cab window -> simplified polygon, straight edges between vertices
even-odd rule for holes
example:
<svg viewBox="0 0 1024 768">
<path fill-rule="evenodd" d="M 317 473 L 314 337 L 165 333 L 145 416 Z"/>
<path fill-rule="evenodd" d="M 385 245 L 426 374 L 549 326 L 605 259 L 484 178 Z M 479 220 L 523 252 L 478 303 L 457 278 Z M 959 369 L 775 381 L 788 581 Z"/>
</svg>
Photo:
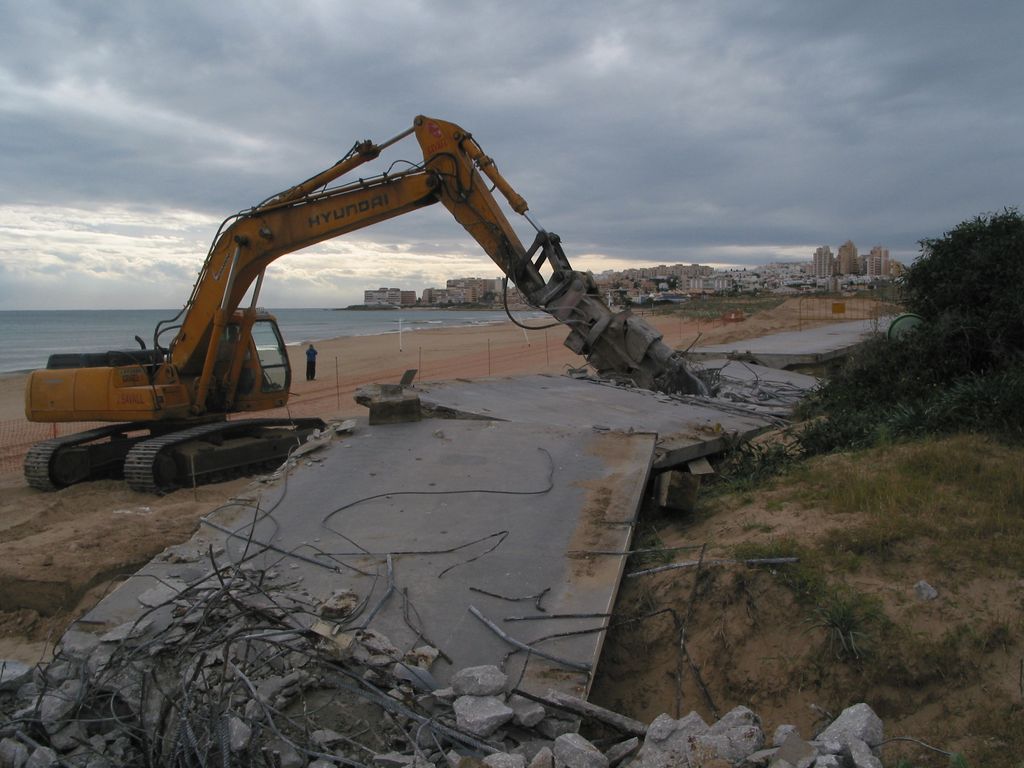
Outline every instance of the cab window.
<svg viewBox="0 0 1024 768">
<path fill-rule="evenodd" d="M 252 336 L 262 371 L 261 391 L 268 392 L 285 390 L 289 387 L 290 371 L 283 341 L 275 323 L 268 320 L 254 322 Z"/>
</svg>

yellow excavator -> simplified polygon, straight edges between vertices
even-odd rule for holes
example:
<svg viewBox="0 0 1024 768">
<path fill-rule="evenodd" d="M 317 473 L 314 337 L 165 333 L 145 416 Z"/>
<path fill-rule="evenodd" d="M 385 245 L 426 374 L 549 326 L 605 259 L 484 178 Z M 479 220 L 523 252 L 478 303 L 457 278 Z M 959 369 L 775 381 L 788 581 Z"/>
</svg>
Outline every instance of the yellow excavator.
<svg viewBox="0 0 1024 768">
<path fill-rule="evenodd" d="M 30 486 L 50 491 L 92 478 L 123 475 L 131 488 L 146 492 L 163 492 L 208 476 L 281 460 L 306 434 L 323 425 L 318 419 L 227 419 L 228 414 L 276 409 L 287 403 L 292 372 L 275 319 L 257 306 L 265 270 L 276 258 L 322 241 L 440 202 L 481 246 L 530 304 L 544 310 L 570 329 L 565 345 L 586 358 L 598 373 L 627 379 L 639 387 L 673 393 L 704 393 L 703 384 L 689 372 L 681 356 L 663 343 L 657 330 L 628 312 L 613 313 L 601 298 L 590 275 L 572 270 L 556 235 L 547 231 L 529 214 L 527 202 L 509 185 L 469 132 L 450 122 L 418 115 L 411 128 L 382 143 L 359 141 L 342 160 L 311 178 L 225 220 L 213 242 L 188 301 L 176 317 L 156 325 L 151 348 L 137 336 L 141 349 L 52 355 L 46 368 L 31 373 L 26 388 L 26 417 L 32 422 L 118 422 L 34 445 L 24 460 L 25 476 Z M 411 133 L 418 139 L 424 161 L 399 171 L 346 181 L 341 179 Z M 525 217 L 537 233 L 531 247 L 524 248 L 490 189 L 497 189 L 516 213 Z"/>
</svg>

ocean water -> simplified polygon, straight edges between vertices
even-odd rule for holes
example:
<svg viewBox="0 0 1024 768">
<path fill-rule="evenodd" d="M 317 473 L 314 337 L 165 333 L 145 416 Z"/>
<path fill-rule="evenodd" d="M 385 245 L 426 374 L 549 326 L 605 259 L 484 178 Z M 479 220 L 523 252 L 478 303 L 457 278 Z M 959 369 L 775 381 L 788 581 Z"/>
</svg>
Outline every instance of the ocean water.
<svg viewBox="0 0 1024 768">
<path fill-rule="evenodd" d="M 0 311 L 0 374 L 44 368 L 50 354 L 66 352 L 95 352 L 139 347 L 133 336 L 138 335 L 151 347 L 154 328 L 158 321 L 174 318 L 177 310 L 33 310 L 29 311 Z M 288 345 L 344 336 L 373 335 L 393 333 L 412 330 L 499 323 L 507 319 L 503 311 L 471 311 L 430 309 L 375 310 L 371 311 L 316 309 L 271 309 Z M 516 313 L 523 319 L 547 316 L 542 313 Z M 160 340 L 164 344 L 173 336 L 167 335 Z"/>
</svg>

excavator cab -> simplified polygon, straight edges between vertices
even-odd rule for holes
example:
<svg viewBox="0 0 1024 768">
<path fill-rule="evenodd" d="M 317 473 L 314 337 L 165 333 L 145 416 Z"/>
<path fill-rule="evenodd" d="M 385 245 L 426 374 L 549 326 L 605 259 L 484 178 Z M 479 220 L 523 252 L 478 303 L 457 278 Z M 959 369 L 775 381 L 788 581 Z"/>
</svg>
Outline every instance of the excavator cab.
<svg viewBox="0 0 1024 768">
<path fill-rule="evenodd" d="M 257 313 L 240 312 L 223 328 L 218 342 L 212 380 L 206 400 L 207 410 L 213 413 L 224 413 L 259 410 L 277 407 L 285 404 L 291 380 L 291 370 L 284 341 L 274 317 L 261 311 Z"/>
<path fill-rule="evenodd" d="M 282 393 L 290 390 L 291 372 L 284 342 L 275 320 L 270 317 L 256 321 L 253 325 L 252 338 L 261 371 L 260 388 L 261 393 Z"/>
</svg>

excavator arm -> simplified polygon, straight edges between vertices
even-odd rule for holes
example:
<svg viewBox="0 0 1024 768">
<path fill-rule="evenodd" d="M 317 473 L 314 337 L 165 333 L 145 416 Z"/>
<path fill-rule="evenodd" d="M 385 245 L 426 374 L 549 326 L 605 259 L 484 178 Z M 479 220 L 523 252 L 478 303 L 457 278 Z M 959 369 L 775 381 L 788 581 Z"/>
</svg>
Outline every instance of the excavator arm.
<svg viewBox="0 0 1024 768">
<path fill-rule="evenodd" d="M 571 330 L 565 345 L 587 358 L 599 373 L 624 377 L 642 388 L 689 393 L 703 393 L 703 384 L 689 373 L 679 356 L 662 342 L 659 332 L 628 312 L 613 314 L 601 299 L 590 275 L 572 270 L 557 236 L 540 227 L 529 214 L 527 202 L 510 186 L 470 134 L 452 123 L 419 115 L 411 129 L 380 145 L 362 141 L 338 164 L 234 217 L 215 239 L 188 303 L 167 357 L 179 376 L 196 379 L 193 413 L 202 413 L 213 382 L 219 339 L 255 283 L 248 312 L 254 312 L 265 267 L 283 255 L 438 202 L 444 205 L 533 306 L 546 310 Z M 410 170 L 329 186 L 412 132 L 423 150 L 423 164 Z M 522 244 L 489 187 L 499 190 L 514 211 L 526 217 L 538 233 L 529 250 Z M 238 371 L 238 359 L 225 370 Z"/>
<path fill-rule="evenodd" d="M 156 326 L 153 349 L 53 356 L 46 369 L 31 373 L 26 388 L 26 417 L 37 422 L 102 421 L 119 423 L 47 440 L 32 447 L 25 459 L 25 477 L 30 486 L 49 491 L 91 478 L 122 473 L 132 489 L 158 493 L 187 483 L 282 459 L 304 435 L 324 425 L 318 420 L 226 420 L 228 413 L 270 410 L 287 404 L 290 371 L 282 337 L 272 318 L 256 308 L 266 267 L 285 254 L 436 203 L 444 205 L 532 305 L 545 310 L 570 329 L 565 345 L 584 357 L 601 374 L 669 393 L 705 393 L 704 385 L 688 371 L 681 356 L 664 344 L 658 331 L 628 312 L 612 313 L 601 298 L 590 274 L 573 271 L 557 237 L 531 218 L 527 203 L 505 180 L 471 135 L 453 123 L 420 116 L 408 130 L 381 144 L 359 141 L 341 161 L 311 178 L 227 219 L 215 239 L 188 300 L 178 316 Z M 396 173 L 346 180 L 347 175 L 412 133 L 423 153 L 423 161 Z M 496 188 L 514 212 L 527 218 L 537 234 L 528 249 L 519 239 L 491 190 Z M 165 350 L 160 342 L 175 333 Z"/>
</svg>

